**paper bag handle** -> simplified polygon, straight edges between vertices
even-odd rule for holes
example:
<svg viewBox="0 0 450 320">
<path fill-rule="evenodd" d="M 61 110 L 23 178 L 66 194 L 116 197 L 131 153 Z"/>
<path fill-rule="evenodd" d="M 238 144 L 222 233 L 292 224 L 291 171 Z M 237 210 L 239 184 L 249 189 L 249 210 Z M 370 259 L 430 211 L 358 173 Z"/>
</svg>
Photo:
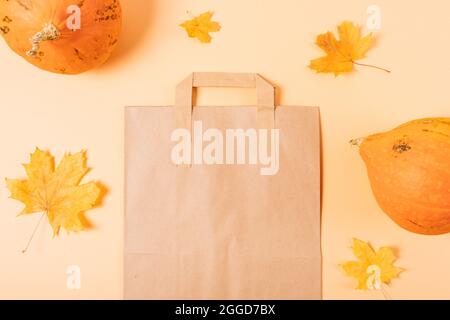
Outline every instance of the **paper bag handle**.
<svg viewBox="0 0 450 320">
<path fill-rule="evenodd" d="M 264 79 L 258 74 L 250 73 L 228 73 L 207 72 L 203 73 L 192 73 L 176 87 L 176 93 L 175 107 L 176 119 L 177 128 L 185 128 L 192 131 L 193 93 L 193 88 L 202 87 L 231 87 L 256 88 L 257 96 L 257 116 L 258 128 L 273 129 L 275 120 L 275 90 L 274 86 Z"/>
</svg>

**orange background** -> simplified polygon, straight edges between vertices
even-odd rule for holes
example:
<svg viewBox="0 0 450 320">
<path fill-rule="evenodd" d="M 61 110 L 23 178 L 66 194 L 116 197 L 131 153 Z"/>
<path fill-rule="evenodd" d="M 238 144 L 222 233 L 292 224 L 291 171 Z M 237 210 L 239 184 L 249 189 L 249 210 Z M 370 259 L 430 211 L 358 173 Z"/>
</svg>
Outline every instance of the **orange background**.
<svg viewBox="0 0 450 320">
<path fill-rule="evenodd" d="M 100 69 L 78 76 L 61 76 L 40 71 L 14 54 L 0 40 L 0 122 L 0 177 L 24 177 L 22 165 L 36 146 L 51 150 L 59 160 L 65 151 L 88 150 L 88 165 L 94 168 L 86 179 L 99 179 L 110 188 L 102 207 L 88 212 L 87 216 L 95 226 L 92 230 L 75 235 L 62 234 L 53 240 L 50 225 L 41 225 L 27 254 L 21 253 L 40 215 L 16 218 L 23 205 L 10 199 L 6 187 L 0 187 L 0 298 L 122 298 L 123 198 L 123 107 L 127 105 L 173 105 L 175 85 L 191 71 L 258 72 L 278 86 L 278 105 L 320 105 L 323 139 L 323 295 L 325 299 L 383 299 L 382 293 L 354 291 L 355 282 L 342 274 L 337 264 L 353 258 L 350 248 L 352 237 L 368 240 L 375 246 L 393 246 L 399 257 L 397 265 L 407 269 L 387 290 L 392 298 L 450 298 L 450 235 L 424 236 L 410 233 L 396 226 L 377 206 L 370 190 L 364 167 L 357 150 L 348 144 L 349 139 L 385 130 L 411 119 L 434 116 L 450 116 L 450 91 L 448 85 L 450 46 L 448 40 L 450 4 L 447 0 L 413 1 L 311 0 L 122 0 L 125 18 L 122 39 L 111 60 Z M 314 45 L 316 34 L 332 29 L 344 19 L 365 25 L 369 4 L 377 4 L 382 9 L 382 29 L 376 32 L 376 46 L 362 62 L 375 64 L 392 69 L 392 74 L 359 66 L 356 72 L 336 78 L 331 75 L 317 75 L 307 68 L 310 59 L 322 54 Z M 207 46 L 187 37 L 178 24 L 189 17 L 186 11 L 197 14 L 207 10 L 214 10 L 223 28 Z M 198 104 L 253 104 L 255 97 L 251 90 L 204 89 L 199 91 Z M 80 290 L 67 290 L 66 285 L 66 267 L 79 264 L 82 274 Z"/>
</svg>

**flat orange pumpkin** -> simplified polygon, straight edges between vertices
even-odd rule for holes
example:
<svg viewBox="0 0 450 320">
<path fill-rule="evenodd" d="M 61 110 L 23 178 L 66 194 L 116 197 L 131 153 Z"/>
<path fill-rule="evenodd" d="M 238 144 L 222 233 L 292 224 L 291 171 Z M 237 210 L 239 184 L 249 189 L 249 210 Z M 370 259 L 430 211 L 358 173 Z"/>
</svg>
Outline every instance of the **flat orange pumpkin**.
<svg viewBox="0 0 450 320">
<path fill-rule="evenodd" d="M 117 43 L 120 32 L 122 20 L 121 6 L 118 0 L 0 0 L 0 31 L 10 48 L 33 65 L 48 71 L 65 74 L 78 74 L 96 67 L 102 64 L 108 59 Z"/>
<path fill-rule="evenodd" d="M 412 232 L 431 235 L 446 233 L 450 232 L 450 118 L 429 118 L 409 122 L 385 133 L 377 134 L 364 138 L 360 146 L 360 153 L 366 164 L 369 178 L 373 192 L 380 207 L 400 226 Z"/>
</svg>

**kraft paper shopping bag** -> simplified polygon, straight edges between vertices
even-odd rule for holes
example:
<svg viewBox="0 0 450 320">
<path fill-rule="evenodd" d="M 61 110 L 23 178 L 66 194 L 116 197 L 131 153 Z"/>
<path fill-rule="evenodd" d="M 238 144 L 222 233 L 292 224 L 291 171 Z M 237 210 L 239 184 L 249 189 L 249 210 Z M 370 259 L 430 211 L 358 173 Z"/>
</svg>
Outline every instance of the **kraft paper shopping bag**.
<svg viewBox="0 0 450 320">
<path fill-rule="evenodd" d="M 319 299 L 321 295 L 320 211 L 320 146 L 319 109 L 314 107 L 274 106 L 274 87 L 258 74 L 194 73 L 178 85 L 176 93 L 176 105 L 164 107 L 126 107 L 126 152 L 125 287 L 125 299 Z M 193 88 L 200 87 L 254 87 L 257 91 L 257 102 L 255 106 L 193 107 L 192 96 Z"/>
</svg>

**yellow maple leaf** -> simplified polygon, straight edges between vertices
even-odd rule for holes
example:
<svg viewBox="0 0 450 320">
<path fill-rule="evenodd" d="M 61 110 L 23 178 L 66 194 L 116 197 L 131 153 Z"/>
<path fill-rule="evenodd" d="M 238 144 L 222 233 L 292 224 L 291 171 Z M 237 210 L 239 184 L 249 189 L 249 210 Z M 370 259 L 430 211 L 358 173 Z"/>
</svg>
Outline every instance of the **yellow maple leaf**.
<svg viewBox="0 0 450 320">
<path fill-rule="evenodd" d="M 100 198 L 101 188 L 99 184 L 95 182 L 91 182 L 80 185 L 81 180 L 89 170 L 86 166 L 86 154 L 84 151 L 74 154 L 66 154 L 55 169 L 54 158 L 49 152 L 39 150 L 37 147 L 35 151 L 31 156 L 30 163 L 24 165 L 28 179 L 6 179 L 7 186 L 11 193 L 11 198 L 20 201 L 25 204 L 25 207 L 19 215 L 25 215 L 40 212 L 45 213 L 53 229 L 54 235 L 58 235 L 61 227 L 69 231 L 73 231 L 77 232 L 86 228 L 83 213 L 93 207 Z"/>
<path fill-rule="evenodd" d="M 341 266 L 346 274 L 348 276 L 356 278 L 358 281 L 357 289 L 365 290 L 372 289 L 379 289 L 382 283 L 388 284 L 392 279 L 397 277 L 404 269 L 397 267 L 393 265 L 396 258 L 392 248 L 386 247 L 382 247 L 376 253 L 368 243 L 354 238 L 353 241 L 353 252 L 359 261 L 351 261 L 343 263 Z"/>
<path fill-rule="evenodd" d="M 316 43 L 327 55 L 311 61 L 309 67 L 319 73 L 333 73 L 337 76 L 342 73 L 351 72 L 354 68 L 354 64 L 377 68 L 389 72 L 389 70 L 370 65 L 358 63 L 355 61 L 364 58 L 367 52 L 372 46 L 373 41 L 372 32 L 365 36 L 361 37 L 360 27 L 350 22 L 345 21 L 338 26 L 339 41 L 331 31 L 324 34 L 320 34 L 317 38 Z"/>
<path fill-rule="evenodd" d="M 211 20 L 214 13 L 209 11 L 204 13 L 203 13 L 198 16 L 193 18 L 192 20 L 188 20 L 179 25 L 184 28 L 188 34 L 188 36 L 192 38 L 196 38 L 203 43 L 207 43 L 211 42 L 211 36 L 208 34 L 211 32 L 218 32 L 221 28 L 220 23 Z"/>
</svg>

